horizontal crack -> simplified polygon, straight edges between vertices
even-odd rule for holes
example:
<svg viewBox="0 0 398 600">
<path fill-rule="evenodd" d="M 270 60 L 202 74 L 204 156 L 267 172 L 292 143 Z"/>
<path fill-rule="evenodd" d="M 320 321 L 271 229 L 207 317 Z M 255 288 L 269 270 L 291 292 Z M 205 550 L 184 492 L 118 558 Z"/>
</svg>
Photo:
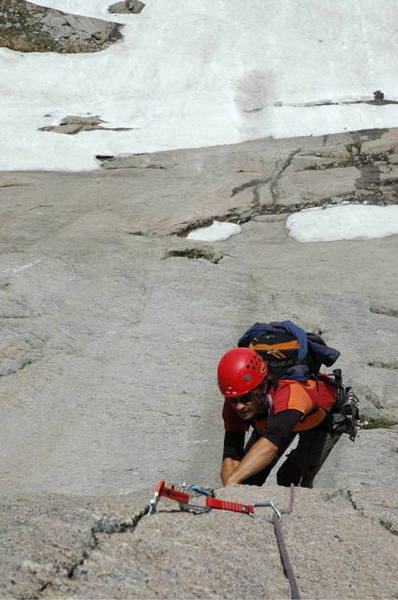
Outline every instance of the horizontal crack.
<svg viewBox="0 0 398 600">
<path fill-rule="evenodd" d="M 396 309 L 389 307 L 381 306 L 377 306 L 373 305 L 375 306 L 371 306 L 369 310 L 373 313 L 378 314 L 394 317 L 398 317 L 398 309 Z"/>
<path fill-rule="evenodd" d="M 8 184 L 0 184 L 0 188 L 21 187 L 25 187 L 29 185 L 30 184 L 24 183 L 10 183 Z"/>
<path fill-rule="evenodd" d="M 251 180 L 239 186 L 234 187 L 232 190 L 231 197 L 233 197 L 238 194 L 247 189 L 270 182 L 272 180 L 271 176 L 266 178 L 258 179 Z"/>
<path fill-rule="evenodd" d="M 384 99 L 374 99 L 372 100 L 362 100 L 340 101 L 325 100 L 316 102 L 298 103 L 286 103 L 280 102 L 274 103 L 273 107 L 280 107 L 284 106 L 293 107 L 308 107 L 325 106 L 346 105 L 350 105 L 367 104 L 377 106 L 381 106 L 393 104 L 398 104 L 398 101 L 394 100 Z"/>
<path fill-rule="evenodd" d="M 16 315 L 1 315 L 0 313 L 0 319 L 9 319 L 13 320 L 20 319 L 30 319 L 33 317 L 31 316 L 14 314 Z"/>
<path fill-rule="evenodd" d="M 381 361 L 369 361 L 367 364 L 369 367 L 380 368 L 391 370 L 398 370 L 398 361 L 396 361 L 388 363 Z"/>
<path fill-rule="evenodd" d="M 367 430 L 374 429 L 384 429 L 393 428 L 397 423 L 397 421 L 387 416 L 383 416 L 376 419 L 370 419 L 361 423 L 361 429 Z"/>
<path fill-rule="evenodd" d="M 187 248 L 179 250 L 169 250 L 164 258 L 181 257 L 191 259 L 198 259 L 202 258 L 207 260 L 212 263 L 217 264 L 222 260 L 223 256 L 221 253 L 216 252 L 210 248 Z"/>
<path fill-rule="evenodd" d="M 216 215 L 216 216 L 209 217 L 196 219 L 187 225 L 183 226 L 180 228 L 175 230 L 174 233 L 181 237 L 185 237 L 189 233 L 195 229 L 202 227 L 206 227 L 212 225 L 214 220 L 224 221 L 228 220 L 228 217 L 220 217 Z"/>
<path fill-rule="evenodd" d="M 369 204 L 369 197 L 356 192 L 356 198 L 349 194 L 344 194 L 338 197 L 335 196 L 326 198 L 321 201 L 307 201 L 288 205 L 278 204 L 274 204 L 270 206 L 264 205 L 257 206 L 255 196 L 252 205 L 241 208 L 232 208 L 224 214 L 198 219 L 183 227 L 174 229 L 173 233 L 180 237 L 184 237 L 193 230 L 197 228 L 210 226 L 214 220 L 232 222 L 240 224 L 248 222 L 256 217 L 264 215 L 289 214 L 310 208 L 325 208 L 331 206 L 336 206 L 348 201 L 352 204 L 362 205 L 363 204 Z M 384 197 L 381 193 L 378 198 L 375 194 L 372 200 L 373 205 L 387 206 L 396 204 L 396 200 Z M 147 235 L 142 232 L 132 232 L 131 230 L 130 234 L 141 235 Z"/>
<path fill-rule="evenodd" d="M 354 167 L 360 168 L 361 167 L 372 165 L 376 162 L 384 162 L 385 166 L 390 164 L 388 159 L 390 154 L 394 154 L 394 150 L 378 154 L 371 155 L 371 154 L 354 153 L 348 149 L 353 145 L 348 145 L 346 148 L 350 155 L 349 158 L 341 160 L 332 157 L 334 156 L 325 157 L 325 162 L 320 164 L 316 164 L 305 167 L 300 170 L 305 171 L 319 171 L 330 170 L 339 168 Z M 320 158 L 310 154 L 303 154 L 304 157 L 309 158 Z"/>
</svg>

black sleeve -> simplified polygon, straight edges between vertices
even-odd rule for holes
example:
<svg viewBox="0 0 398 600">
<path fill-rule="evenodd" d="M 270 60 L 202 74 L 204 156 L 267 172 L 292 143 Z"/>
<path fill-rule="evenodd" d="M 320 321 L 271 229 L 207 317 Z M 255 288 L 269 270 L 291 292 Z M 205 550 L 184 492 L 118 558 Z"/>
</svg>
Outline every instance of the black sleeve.
<svg viewBox="0 0 398 600">
<path fill-rule="evenodd" d="M 261 435 L 273 443 L 280 448 L 286 444 L 293 429 L 303 416 L 303 413 L 294 409 L 288 409 L 271 416 L 268 421 L 268 424 L 265 430 Z"/>
<path fill-rule="evenodd" d="M 223 460 L 226 458 L 231 458 L 235 460 L 241 460 L 243 456 L 244 444 L 245 436 L 245 432 L 225 431 L 224 443 L 223 456 Z"/>
</svg>

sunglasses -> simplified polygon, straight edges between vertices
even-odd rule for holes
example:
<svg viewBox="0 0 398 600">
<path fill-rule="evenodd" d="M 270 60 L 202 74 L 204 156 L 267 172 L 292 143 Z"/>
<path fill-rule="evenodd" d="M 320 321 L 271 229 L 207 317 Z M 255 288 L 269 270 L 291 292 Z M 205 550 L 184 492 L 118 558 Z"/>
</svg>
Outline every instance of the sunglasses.
<svg viewBox="0 0 398 600">
<path fill-rule="evenodd" d="M 260 386 L 257 387 L 244 395 L 239 396 L 229 397 L 229 401 L 233 404 L 240 403 L 246 404 L 253 400 L 253 398 L 258 397 L 258 396 L 261 392 Z"/>
</svg>

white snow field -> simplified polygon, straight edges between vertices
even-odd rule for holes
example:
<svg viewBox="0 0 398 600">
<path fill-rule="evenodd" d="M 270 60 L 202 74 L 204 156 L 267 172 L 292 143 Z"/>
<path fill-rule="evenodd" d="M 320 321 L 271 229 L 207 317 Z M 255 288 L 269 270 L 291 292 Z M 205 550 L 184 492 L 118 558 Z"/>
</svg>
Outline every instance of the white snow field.
<svg viewBox="0 0 398 600">
<path fill-rule="evenodd" d="M 398 126 L 398 105 L 345 104 L 314 106 L 305 105 L 333 101 L 338 103 L 373 99 L 373 91 L 382 90 L 388 100 L 398 100 L 398 51 L 397 0 L 251 0 L 247 3 L 237 0 L 147 0 L 141 14 L 116 15 L 106 12 L 113 0 L 43 0 L 40 4 L 63 10 L 125 23 L 123 40 L 102 52 L 89 54 L 22 53 L 0 48 L 0 124 L 2 135 L 1 170 L 90 170 L 100 168 L 94 156 L 144 152 L 232 143 L 269 136 L 282 137 L 324 134 L 352 130 Z M 55 125 L 66 115 L 98 115 L 112 127 L 131 127 L 132 131 L 93 131 L 70 135 L 37 131 L 42 126 Z"/>
</svg>

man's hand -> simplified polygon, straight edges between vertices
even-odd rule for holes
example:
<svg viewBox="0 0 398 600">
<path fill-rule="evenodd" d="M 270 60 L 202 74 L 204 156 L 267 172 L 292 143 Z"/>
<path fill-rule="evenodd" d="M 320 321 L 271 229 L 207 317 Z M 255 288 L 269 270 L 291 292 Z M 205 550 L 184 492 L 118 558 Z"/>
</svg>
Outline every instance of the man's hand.
<svg viewBox="0 0 398 600">
<path fill-rule="evenodd" d="M 240 462 L 232 459 L 224 459 L 221 475 L 224 486 L 241 483 L 249 477 L 257 473 L 269 465 L 277 455 L 279 450 L 277 446 L 265 438 L 261 438 L 253 444 L 253 446 Z M 225 476 L 223 478 L 225 462 Z M 231 465 L 235 462 L 235 466 Z"/>
</svg>

